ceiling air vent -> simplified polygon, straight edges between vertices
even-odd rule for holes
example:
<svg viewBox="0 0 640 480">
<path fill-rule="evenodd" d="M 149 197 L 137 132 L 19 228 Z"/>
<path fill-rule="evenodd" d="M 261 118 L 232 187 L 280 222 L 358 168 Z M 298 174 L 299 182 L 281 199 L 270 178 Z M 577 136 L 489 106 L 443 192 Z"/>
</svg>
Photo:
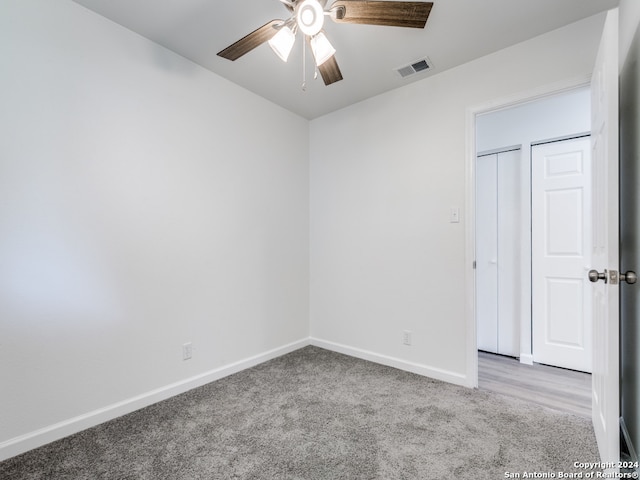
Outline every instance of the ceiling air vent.
<svg viewBox="0 0 640 480">
<path fill-rule="evenodd" d="M 408 65 L 397 68 L 396 70 L 401 77 L 405 78 L 420 72 L 423 72 L 431 69 L 431 62 L 428 58 L 424 58 Z"/>
</svg>

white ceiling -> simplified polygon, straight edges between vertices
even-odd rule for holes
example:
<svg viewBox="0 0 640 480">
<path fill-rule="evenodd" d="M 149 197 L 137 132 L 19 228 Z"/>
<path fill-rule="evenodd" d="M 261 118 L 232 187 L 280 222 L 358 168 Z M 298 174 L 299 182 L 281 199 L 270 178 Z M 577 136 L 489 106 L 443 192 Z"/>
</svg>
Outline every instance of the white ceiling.
<svg viewBox="0 0 640 480">
<path fill-rule="evenodd" d="M 288 62 L 284 64 L 265 43 L 234 62 L 218 57 L 216 53 L 270 20 L 288 18 L 288 10 L 277 0 L 73 0 L 92 10 L 187 58 L 221 76 L 299 115 L 311 119 L 417 80 L 421 79 L 616 6 L 619 0 L 436 0 L 425 28 L 419 29 L 348 24 L 325 23 L 325 32 L 337 51 L 335 56 L 345 79 L 326 87 L 321 78 L 313 79 L 314 67 L 311 55 L 306 54 L 307 90 L 302 91 L 303 69 L 302 43 L 299 35 Z M 428 56 L 433 66 L 430 71 L 402 79 L 394 69 Z"/>
</svg>

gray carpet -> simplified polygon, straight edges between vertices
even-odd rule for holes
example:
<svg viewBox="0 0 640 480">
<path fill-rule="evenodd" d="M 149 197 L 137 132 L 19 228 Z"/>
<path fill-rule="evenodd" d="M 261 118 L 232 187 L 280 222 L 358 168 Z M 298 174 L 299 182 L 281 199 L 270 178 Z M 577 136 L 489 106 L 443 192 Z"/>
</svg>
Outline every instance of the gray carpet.
<svg viewBox="0 0 640 480">
<path fill-rule="evenodd" d="M 505 472 L 574 472 L 573 463 L 598 460 L 594 432 L 588 420 L 496 394 L 459 387 L 314 347 L 308 347 L 0 463 L 0 479 L 307 479 L 418 479 L 422 480 L 456 478 L 474 480 L 505 478 Z"/>
</svg>

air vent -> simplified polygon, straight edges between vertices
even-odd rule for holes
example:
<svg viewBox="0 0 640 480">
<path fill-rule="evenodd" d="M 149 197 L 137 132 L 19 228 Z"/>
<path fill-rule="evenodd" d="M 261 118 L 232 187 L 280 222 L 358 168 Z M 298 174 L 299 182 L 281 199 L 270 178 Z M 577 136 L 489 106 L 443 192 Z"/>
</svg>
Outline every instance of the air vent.
<svg viewBox="0 0 640 480">
<path fill-rule="evenodd" d="M 417 73 L 426 71 L 431 69 L 431 63 L 428 58 L 424 58 L 408 65 L 397 68 L 396 70 L 401 77 L 404 78 L 413 75 Z"/>
</svg>

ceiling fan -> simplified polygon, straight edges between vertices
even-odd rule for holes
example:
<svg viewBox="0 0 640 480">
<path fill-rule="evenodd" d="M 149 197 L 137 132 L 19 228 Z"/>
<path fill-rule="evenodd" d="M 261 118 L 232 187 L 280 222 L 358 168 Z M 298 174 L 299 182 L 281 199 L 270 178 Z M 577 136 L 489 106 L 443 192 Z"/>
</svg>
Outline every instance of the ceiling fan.
<svg viewBox="0 0 640 480">
<path fill-rule="evenodd" d="M 216 55 L 234 61 L 267 41 L 275 53 L 286 62 L 295 42 L 296 32 L 301 31 L 314 56 L 316 65 L 326 86 L 343 79 L 335 57 L 335 49 L 328 40 L 323 30 L 325 16 L 330 17 L 334 22 L 417 28 L 424 28 L 433 5 L 432 2 L 411 1 L 337 0 L 325 11 L 327 0 L 279 0 L 292 15 L 286 20 L 272 20 L 221 51 Z"/>
</svg>

